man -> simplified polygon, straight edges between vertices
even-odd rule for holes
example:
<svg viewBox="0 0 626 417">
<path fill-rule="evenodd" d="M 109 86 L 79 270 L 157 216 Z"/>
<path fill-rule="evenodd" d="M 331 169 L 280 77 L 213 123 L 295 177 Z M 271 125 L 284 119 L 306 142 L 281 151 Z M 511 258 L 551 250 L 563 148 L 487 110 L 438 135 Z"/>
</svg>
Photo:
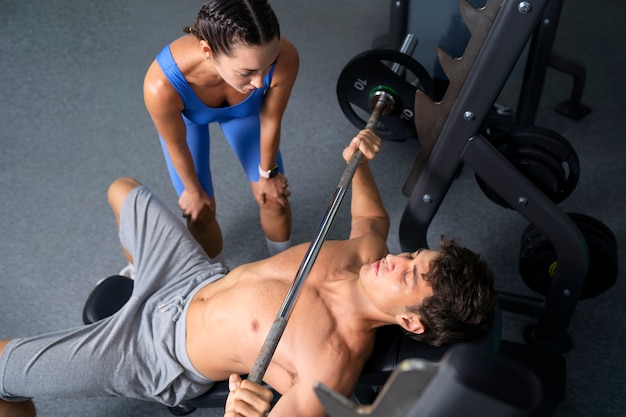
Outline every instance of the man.
<svg viewBox="0 0 626 417">
<path fill-rule="evenodd" d="M 130 263 L 135 265 L 136 277 L 132 298 L 116 315 L 92 325 L 39 338 L 4 341 L 0 365 L 0 397 L 12 401 L 43 396 L 103 394 L 154 400 L 170 406 L 202 394 L 213 381 L 231 378 L 233 389 L 226 408 L 227 415 L 262 416 L 269 405 L 268 393 L 257 384 L 237 378 L 250 371 L 309 245 L 299 245 L 270 258 L 243 265 L 227 273 L 218 265 L 211 265 L 201 248 L 171 212 L 159 200 L 135 180 L 123 177 L 112 184 L 107 195 L 120 229 L 120 239 Z M 361 370 L 372 351 L 377 327 L 398 324 L 414 336 L 437 345 L 480 336 L 486 332 L 495 299 L 492 273 L 477 255 L 451 242 L 444 242 L 441 252 L 425 249 L 395 256 L 388 253 L 386 241 L 390 223 L 368 164 L 380 148 L 380 139 L 370 130 L 362 130 L 342 153 L 347 162 L 358 148 L 365 155 L 352 180 L 351 229 L 348 240 L 325 242 L 301 292 L 263 380 L 282 394 L 269 416 L 321 416 L 326 415 L 312 388 L 318 381 L 347 396 L 354 388 Z M 0 416 L 31 414 L 13 412 L 18 407 L 32 407 L 32 402 L 10 403 L 0 399 Z"/>
</svg>

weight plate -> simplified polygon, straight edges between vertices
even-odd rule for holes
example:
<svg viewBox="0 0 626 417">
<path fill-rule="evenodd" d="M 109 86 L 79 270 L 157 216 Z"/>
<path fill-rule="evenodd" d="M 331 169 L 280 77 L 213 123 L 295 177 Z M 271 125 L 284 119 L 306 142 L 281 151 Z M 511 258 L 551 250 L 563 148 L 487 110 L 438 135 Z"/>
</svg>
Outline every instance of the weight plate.
<svg viewBox="0 0 626 417">
<path fill-rule="evenodd" d="M 374 49 L 360 54 L 349 61 L 342 71 L 338 79 L 336 91 L 340 107 L 344 114 L 354 125 L 360 129 L 364 128 L 372 111 L 370 104 L 370 92 L 375 88 L 391 89 L 397 93 L 396 101 L 394 108 L 390 114 L 381 116 L 376 131 L 381 138 L 387 140 L 403 140 L 417 137 L 414 116 L 414 104 L 416 91 L 419 89 L 432 98 L 432 79 L 423 66 L 409 55 L 390 49 Z M 394 64 L 398 64 L 400 69 L 397 74 L 392 68 Z"/>
<path fill-rule="evenodd" d="M 583 288 L 579 299 L 588 299 L 601 294 L 613 286 L 616 281 L 618 273 L 618 264 L 616 240 L 614 234 L 605 224 L 594 218 L 580 213 L 567 213 L 577 225 L 582 233 L 589 250 L 589 268 Z M 528 225 L 523 234 L 519 260 L 519 271 L 523 280 L 530 289 L 546 295 L 558 268 L 559 261 L 555 249 L 550 241 L 532 225 Z"/>
<path fill-rule="evenodd" d="M 562 169 L 566 176 L 565 182 L 561 185 L 561 189 L 558 197 L 555 202 L 561 202 L 571 194 L 575 188 L 578 182 L 580 174 L 580 164 L 578 156 L 575 150 L 569 141 L 561 135 L 549 129 L 534 126 L 530 126 L 512 133 L 511 137 L 516 146 L 535 146 L 550 152 L 561 165 Z"/>
<path fill-rule="evenodd" d="M 586 214 L 569 212 L 568 214 L 576 223 L 579 227 L 584 228 L 590 233 L 595 233 L 600 238 L 604 239 L 611 244 L 611 248 L 617 253 L 617 240 L 611 229 L 605 224 L 599 220 Z"/>
<path fill-rule="evenodd" d="M 535 147 L 521 147 L 513 150 L 511 154 L 507 156 L 520 171 L 539 189 L 554 202 L 559 201 L 563 185 L 567 179 L 566 174 L 563 170 L 561 164 L 556 160 L 552 154 L 546 152 L 544 149 Z"/>
<path fill-rule="evenodd" d="M 585 214 L 572 212 L 568 212 L 567 215 L 574 221 L 581 231 L 581 233 L 592 234 L 599 238 L 609 243 L 611 251 L 617 253 L 617 240 L 611 229 L 601 221 L 595 218 Z M 530 247 L 536 250 L 539 246 L 549 244 L 549 240 L 532 224 L 526 227 L 522 235 L 520 246 L 520 253 L 526 252 Z"/>
<path fill-rule="evenodd" d="M 504 131 L 493 136 L 491 143 L 497 149 L 541 191 L 556 204 L 560 203 L 572 193 L 578 183 L 580 172 L 580 166 L 578 157 L 572 146 L 564 137 L 550 130 L 533 126 L 529 126 L 520 130 Z M 486 196 L 497 204 L 507 208 L 511 208 L 504 200 L 479 177 L 475 176 L 477 183 Z"/>
<path fill-rule="evenodd" d="M 559 162 L 551 154 L 540 148 L 534 147 L 522 147 L 516 148 L 508 146 L 506 150 L 500 149 L 501 153 L 535 186 L 545 195 L 553 201 L 558 200 L 562 188 L 562 184 L 566 181 L 566 177 Z M 483 193 L 491 200 L 502 207 L 511 208 L 509 204 L 480 178 L 476 175 L 476 180 Z"/>
</svg>

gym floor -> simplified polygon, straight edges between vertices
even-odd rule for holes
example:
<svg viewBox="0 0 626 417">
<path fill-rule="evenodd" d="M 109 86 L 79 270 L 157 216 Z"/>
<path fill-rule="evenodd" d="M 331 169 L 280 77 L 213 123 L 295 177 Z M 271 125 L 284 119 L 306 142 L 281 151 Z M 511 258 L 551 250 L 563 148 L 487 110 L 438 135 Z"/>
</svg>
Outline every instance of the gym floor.
<svg viewBox="0 0 626 417">
<path fill-rule="evenodd" d="M 143 104 L 142 82 L 145 71 L 160 48 L 181 34 L 182 27 L 192 22 L 201 3 L 158 0 L 89 2 L 74 0 L 35 2 L 0 0 L 0 53 L 3 65 L 0 74 L 0 199 L 0 268 L 0 338 L 27 336 L 81 324 L 82 305 L 98 279 L 117 273 L 124 265 L 105 194 L 108 184 L 118 176 L 134 176 L 149 186 L 175 210 L 177 201 L 166 171 L 157 137 Z M 337 0 L 272 0 L 284 34 L 297 45 L 301 58 L 301 71 L 283 122 L 282 149 L 292 194 L 294 242 L 311 240 L 345 167 L 339 153 L 357 130 L 342 114 L 335 95 L 335 85 L 342 68 L 354 55 L 371 48 L 375 39 L 389 31 L 389 5 L 388 1 Z M 587 67 L 587 81 L 583 101 L 593 112 L 578 122 L 556 114 L 551 108 L 569 95 L 570 78 L 549 70 L 536 124 L 554 130 L 571 141 L 581 160 L 581 180 L 572 195 L 559 205 L 563 210 L 589 214 L 607 224 L 617 236 L 620 266 L 624 265 L 626 194 L 624 189 L 626 144 L 621 134 L 626 125 L 622 112 L 626 105 L 625 4 L 621 0 L 565 1 L 555 47 L 565 55 L 575 57 Z M 580 302 L 570 325 L 573 347 L 565 356 L 567 367 L 566 397 L 553 416 L 621 416 L 625 407 L 626 373 L 624 275 L 621 271 L 615 285 L 605 294 Z M 520 237 L 527 223 L 518 213 L 499 207 L 484 196 L 467 168 L 454 183 L 428 231 L 433 246 L 441 233 L 457 234 L 465 245 L 481 253 L 495 269 L 498 289 L 531 295 L 517 273 Z M 219 218 L 224 234 L 226 256 L 232 266 L 268 255 L 246 179 L 218 129 L 213 129 L 213 165 Z M 392 252 L 400 251 L 397 230 L 406 199 L 400 191 L 420 145 L 414 139 L 401 142 L 385 142 L 382 152 L 372 165 L 393 222 L 389 245 Z M 161 405 L 114 398 L 79 398 L 38 400 L 40 416 L 171 416 Z M 521 342 L 523 329 L 533 318 L 504 313 L 504 339 Z M 347 209 L 341 209 L 328 237 L 345 237 L 349 226 Z M 502 104 L 513 106 L 517 84 L 512 80 L 502 93 Z M 221 416 L 219 409 L 197 411 L 198 415 Z"/>
</svg>

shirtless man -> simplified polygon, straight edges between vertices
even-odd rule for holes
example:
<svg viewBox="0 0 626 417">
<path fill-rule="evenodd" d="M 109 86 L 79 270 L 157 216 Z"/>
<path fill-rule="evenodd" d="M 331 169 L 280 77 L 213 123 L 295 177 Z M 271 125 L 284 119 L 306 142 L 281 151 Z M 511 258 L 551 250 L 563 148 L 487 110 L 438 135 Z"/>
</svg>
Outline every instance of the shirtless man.
<svg viewBox="0 0 626 417">
<path fill-rule="evenodd" d="M 238 377 L 250 371 L 309 245 L 299 245 L 270 258 L 237 267 L 228 273 L 218 265 L 211 265 L 201 248 L 181 223 L 149 190 L 131 178 L 116 179 L 109 189 L 109 201 L 118 221 L 121 242 L 137 273 L 132 297 L 118 313 L 93 325 L 32 339 L 14 339 L 0 344 L 0 398 L 0 416 L 34 415 L 16 413 L 14 407 L 32 407 L 32 402 L 12 403 L 6 402 L 45 396 L 101 394 L 154 400 L 172 406 L 206 392 L 212 381 L 228 379 L 236 385 Z M 372 351 L 376 328 L 386 325 L 399 325 L 415 336 L 436 345 L 484 335 L 495 300 L 492 273 L 477 255 L 452 243 L 444 243 L 440 252 L 426 249 L 398 255 L 389 255 L 386 240 L 390 224 L 367 161 L 379 151 L 380 139 L 372 131 L 363 130 L 342 153 L 347 162 L 358 148 L 365 155 L 352 180 L 351 227 L 349 239 L 325 242 L 299 296 L 280 341 L 263 380 L 282 395 L 270 413 L 271 417 L 323 417 L 325 413 L 312 388 L 318 381 L 347 396 L 353 391 L 361 370 Z M 230 396 L 226 415 L 263 415 L 270 403 L 266 390 L 246 379 Z"/>
</svg>

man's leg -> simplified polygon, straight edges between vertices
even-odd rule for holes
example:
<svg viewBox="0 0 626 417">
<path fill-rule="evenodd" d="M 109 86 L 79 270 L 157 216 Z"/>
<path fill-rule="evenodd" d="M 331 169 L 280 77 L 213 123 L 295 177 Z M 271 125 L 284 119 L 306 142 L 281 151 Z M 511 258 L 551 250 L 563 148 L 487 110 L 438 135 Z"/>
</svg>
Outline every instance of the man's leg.
<svg viewBox="0 0 626 417">
<path fill-rule="evenodd" d="M 0 399 L 0 417 L 35 417 L 36 413 L 34 405 L 32 401 L 16 402 L 11 402 Z M 0 340 L 0 357 L 3 351 L 9 340 Z"/>
<path fill-rule="evenodd" d="M 124 200 L 130 191 L 142 184 L 130 177 L 123 177 L 115 180 L 109 187 L 107 195 L 109 204 L 115 217 L 118 229 L 120 226 L 120 214 Z M 133 260 L 131 254 L 123 246 L 122 248 L 124 255 L 130 264 L 133 264 Z"/>
<path fill-rule="evenodd" d="M 119 218 L 121 208 L 126 195 L 134 188 L 141 184 L 132 178 L 120 178 L 109 187 L 108 196 L 109 201 L 119 228 Z M 32 417 L 36 416 L 36 411 L 32 401 L 14 402 L 7 401 L 0 399 L 0 417 Z M 0 357 L 5 347 L 9 342 L 9 340 L 0 340 Z M 129 261 L 133 261 L 129 254 L 124 248 L 124 252 Z"/>
<path fill-rule="evenodd" d="M 215 210 L 210 210 L 206 205 L 197 222 L 191 223 L 188 222 L 188 229 L 200 244 L 212 260 L 221 261 L 224 259 L 216 259 L 222 254 L 222 234 L 216 219 L 215 218 Z M 109 187 L 108 192 L 108 200 L 115 217 L 119 230 L 120 222 L 120 213 L 124 202 L 130 191 L 142 184 L 135 179 L 128 177 L 117 178 Z M 133 265 L 133 259 L 129 252 L 124 248 L 122 248 L 125 256 L 129 263 Z"/>
</svg>

